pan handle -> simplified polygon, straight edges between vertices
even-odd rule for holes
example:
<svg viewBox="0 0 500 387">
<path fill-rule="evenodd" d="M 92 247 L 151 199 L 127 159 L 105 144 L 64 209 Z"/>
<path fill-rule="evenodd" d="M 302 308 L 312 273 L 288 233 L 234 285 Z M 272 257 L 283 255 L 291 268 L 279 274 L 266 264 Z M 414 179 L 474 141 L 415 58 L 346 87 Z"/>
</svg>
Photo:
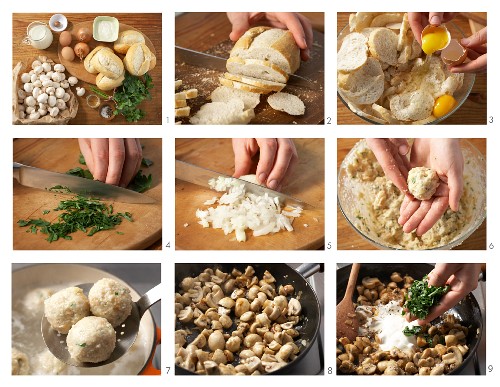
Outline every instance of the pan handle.
<svg viewBox="0 0 500 387">
<path fill-rule="evenodd" d="M 297 269 L 296 267 L 296 271 L 304 277 L 307 278 L 318 272 L 323 272 L 324 270 L 324 264 L 314 263 L 302 263 Z"/>
</svg>

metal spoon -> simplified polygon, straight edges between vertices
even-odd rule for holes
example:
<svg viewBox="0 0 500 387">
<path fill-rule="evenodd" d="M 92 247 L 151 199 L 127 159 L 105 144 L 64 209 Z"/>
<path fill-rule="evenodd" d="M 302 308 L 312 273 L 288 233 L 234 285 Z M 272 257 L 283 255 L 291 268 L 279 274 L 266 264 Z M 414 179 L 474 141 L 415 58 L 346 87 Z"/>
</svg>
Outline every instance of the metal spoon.
<svg viewBox="0 0 500 387">
<path fill-rule="evenodd" d="M 66 342 L 67 334 L 62 334 L 53 329 L 45 316 L 42 317 L 41 324 L 41 329 L 43 338 L 46 345 L 53 355 L 67 364 L 78 367 L 99 367 L 114 362 L 126 353 L 134 343 L 139 331 L 140 321 L 145 312 L 153 305 L 161 299 L 160 283 L 147 292 L 136 302 L 132 303 L 132 310 L 130 316 L 121 324 L 115 328 L 116 334 L 116 345 L 114 350 L 110 357 L 106 360 L 98 363 L 80 362 L 72 358 L 68 350 Z M 86 296 L 94 283 L 84 283 L 76 286 L 82 289 Z"/>
</svg>

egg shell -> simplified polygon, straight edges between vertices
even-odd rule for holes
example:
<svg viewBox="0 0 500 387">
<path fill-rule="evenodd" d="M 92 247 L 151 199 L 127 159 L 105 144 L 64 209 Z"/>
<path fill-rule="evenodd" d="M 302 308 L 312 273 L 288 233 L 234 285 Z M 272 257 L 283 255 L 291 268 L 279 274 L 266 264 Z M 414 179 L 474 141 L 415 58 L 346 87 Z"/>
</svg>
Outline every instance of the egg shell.
<svg viewBox="0 0 500 387">
<path fill-rule="evenodd" d="M 462 46 L 456 39 L 452 39 L 449 44 L 441 53 L 441 58 L 444 63 L 451 66 L 457 66 L 463 63 L 467 57 L 467 49 Z"/>
</svg>

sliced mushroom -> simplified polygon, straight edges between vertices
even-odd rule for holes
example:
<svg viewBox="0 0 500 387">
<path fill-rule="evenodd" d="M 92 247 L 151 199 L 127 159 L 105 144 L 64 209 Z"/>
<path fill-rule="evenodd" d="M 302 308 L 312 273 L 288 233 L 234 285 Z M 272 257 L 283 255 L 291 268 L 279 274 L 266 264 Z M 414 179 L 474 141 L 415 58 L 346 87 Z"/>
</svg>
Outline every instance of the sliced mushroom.
<svg viewBox="0 0 500 387">
<path fill-rule="evenodd" d="M 220 371 L 218 363 L 215 362 L 210 360 L 208 360 L 203 363 L 203 365 L 207 375 L 220 375 Z"/>
<path fill-rule="evenodd" d="M 249 311 L 250 307 L 250 305 L 249 301 L 245 298 L 238 298 L 235 305 L 234 312 L 236 317 L 240 317 L 241 316 L 245 313 Z"/>
<path fill-rule="evenodd" d="M 220 349 L 221 350 L 225 348 L 225 342 L 224 337 L 222 332 L 218 330 L 216 330 L 209 336 L 208 341 L 208 345 L 212 352 L 218 349 Z"/>
<path fill-rule="evenodd" d="M 291 315 L 296 316 L 300 314 L 302 309 L 301 308 L 300 300 L 299 302 L 296 298 L 291 298 L 288 304 L 288 313 L 289 317 Z"/>
<path fill-rule="evenodd" d="M 240 337 L 236 336 L 232 336 L 227 340 L 226 345 L 225 344 L 226 349 L 232 352 L 237 352 L 240 348 L 241 344 L 241 340 Z"/>
<path fill-rule="evenodd" d="M 184 323 L 188 323 L 192 321 L 193 317 L 193 309 L 189 306 L 183 310 L 178 313 L 178 318 L 180 322 Z"/>
</svg>

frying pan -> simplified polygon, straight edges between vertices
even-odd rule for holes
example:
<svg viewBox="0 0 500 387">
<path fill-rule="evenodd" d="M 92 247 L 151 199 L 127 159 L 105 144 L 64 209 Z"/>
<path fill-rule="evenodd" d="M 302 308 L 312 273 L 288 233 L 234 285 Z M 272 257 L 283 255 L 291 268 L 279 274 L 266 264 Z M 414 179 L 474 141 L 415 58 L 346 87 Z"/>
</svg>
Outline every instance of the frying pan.
<svg viewBox="0 0 500 387">
<path fill-rule="evenodd" d="M 297 344 L 303 340 L 306 340 L 307 344 L 299 353 L 296 359 L 276 371 L 268 374 L 287 374 L 292 372 L 303 360 L 317 338 L 321 320 L 320 304 L 316 294 L 305 278 L 321 270 L 321 265 L 317 264 L 304 264 L 295 270 L 286 264 L 276 263 L 223 263 L 219 264 L 199 263 L 190 264 L 177 263 L 175 269 L 176 293 L 180 290 L 179 285 L 184 277 L 196 277 L 207 268 L 218 269 L 229 274 L 234 269 L 244 272 L 246 267 L 249 265 L 255 269 L 255 275 L 261 279 L 266 269 L 270 272 L 276 280 L 275 284 L 277 288 L 282 284 L 292 284 L 294 287 L 294 297 L 301 291 L 300 301 L 302 308 L 302 317 L 296 328 L 301 334 L 295 339 Z M 175 369 L 177 375 L 192 375 L 194 373 L 176 365 Z M 176 329 L 181 329 L 182 326 L 177 320 L 176 325 Z M 194 336 L 189 342 L 198 334 Z"/>
<path fill-rule="evenodd" d="M 481 340 L 483 329 L 483 322 L 480 308 L 472 292 L 449 311 L 460 320 L 462 325 L 469 328 L 467 339 L 467 343 L 469 350 L 462 364 L 448 374 L 458 374 L 471 362 L 475 355 L 478 346 Z M 421 279 L 431 271 L 434 267 L 433 265 L 421 263 L 414 264 L 404 263 L 362 263 L 359 274 L 358 283 L 361 283 L 361 279 L 366 276 L 373 277 L 378 277 L 384 284 L 390 282 L 390 275 L 394 272 L 398 272 L 402 275 L 408 274 L 415 279 Z M 337 303 L 340 302 L 344 294 L 352 265 L 349 265 L 337 270 Z M 353 295 L 353 302 L 356 302 L 357 294 Z"/>
</svg>

